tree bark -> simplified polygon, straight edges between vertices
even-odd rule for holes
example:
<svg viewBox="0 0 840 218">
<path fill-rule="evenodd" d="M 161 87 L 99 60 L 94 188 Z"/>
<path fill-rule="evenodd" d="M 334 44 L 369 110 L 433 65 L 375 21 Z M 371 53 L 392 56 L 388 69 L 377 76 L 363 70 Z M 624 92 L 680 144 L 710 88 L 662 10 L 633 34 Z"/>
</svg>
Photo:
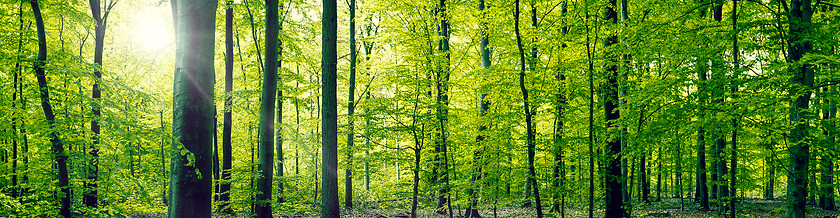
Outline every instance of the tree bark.
<svg viewBox="0 0 840 218">
<path fill-rule="evenodd" d="M 704 210 L 709 210 L 709 199 L 708 195 L 706 159 L 705 156 L 706 143 L 705 136 L 706 132 L 705 129 L 705 113 L 707 90 L 707 70 L 706 65 L 708 61 L 704 58 L 698 58 L 699 60 L 697 64 L 698 70 L 698 110 L 697 119 L 698 119 L 697 142 L 696 168 L 695 187 L 695 200 L 699 201 L 700 207 Z"/>
<path fill-rule="evenodd" d="M 809 134 L 807 130 L 808 126 L 807 113 L 814 81 L 814 72 L 810 65 L 800 61 L 805 54 L 810 52 L 811 46 L 806 37 L 811 31 L 812 6 L 810 0 L 790 0 L 790 10 L 789 27 L 787 37 L 787 58 L 792 76 L 789 81 L 790 85 L 788 92 L 791 99 L 789 113 L 789 121 L 794 126 L 790 131 L 790 155 L 787 188 L 787 218 L 804 218 L 806 209 L 806 199 L 807 194 L 810 147 L 809 142 L 805 140 Z"/>
<path fill-rule="evenodd" d="M 70 217 L 71 213 L 70 209 L 71 201 L 70 191 L 67 167 L 67 161 L 68 157 L 64 150 L 63 144 L 59 137 L 59 133 L 55 126 L 55 116 L 50 103 L 48 82 L 46 76 L 45 67 L 47 59 L 47 49 L 45 27 L 41 12 L 37 0 L 31 0 L 30 3 L 36 22 L 36 26 L 38 38 L 38 52 L 37 59 L 34 63 L 35 75 L 37 79 L 42 108 L 49 125 L 50 133 L 50 140 L 52 147 L 51 151 L 55 158 L 58 170 L 58 184 L 61 194 L 58 196 L 60 205 L 59 216 Z"/>
<path fill-rule="evenodd" d="M 276 199 L 277 203 L 281 203 L 285 202 L 284 191 L 284 170 L 285 158 L 283 152 L 283 145 L 284 141 L 282 132 L 283 132 L 283 89 L 282 91 L 283 84 L 280 80 L 279 74 L 282 73 L 279 69 L 283 68 L 282 64 L 283 46 L 282 40 L 277 37 L 277 50 L 278 54 L 276 60 L 278 71 L 275 73 L 278 75 L 276 87 L 276 121 L 277 125 L 275 135 L 275 149 L 276 161 L 275 172 L 278 179 L 276 185 L 277 191 L 277 195 Z M 285 14 L 278 22 L 278 33 L 283 30 L 283 21 L 285 21 Z M 284 4 L 279 3 L 279 13 L 284 12 Z"/>
<path fill-rule="evenodd" d="M 325 218 L 332 217 L 339 217 L 339 209 L 337 179 L 337 113 L 336 78 L 337 53 L 336 51 L 337 23 L 336 0 L 323 0 L 322 27 L 322 57 L 321 66 L 323 75 L 322 78 L 322 100 L 323 104 L 322 117 L 322 178 L 322 194 L 321 217 Z"/>
<path fill-rule="evenodd" d="M 737 142 L 738 122 L 738 118 L 732 118 L 732 128 L 731 155 L 730 164 L 731 168 L 730 172 L 729 197 L 728 201 L 729 205 L 729 217 L 735 218 L 736 214 L 735 206 L 737 193 L 736 190 L 737 156 Z M 734 98 L 738 90 L 738 78 L 740 74 L 739 50 L 738 45 L 737 10 L 738 7 L 737 0 L 733 0 L 733 7 L 731 17 L 732 18 L 733 42 L 732 52 L 733 58 L 733 84 L 731 89 Z"/>
<path fill-rule="evenodd" d="M 232 144 L 231 140 L 232 128 L 232 115 L 233 69 L 233 10 L 233 0 L 226 1 L 225 20 L 225 72 L 225 91 L 222 145 L 222 159 L 220 187 L 219 190 L 220 194 L 219 201 L 219 212 L 226 214 L 232 214 L 233 211 L 230 205 L 231 174 L 232 166 Z"/>
<path fill-rule="evenodd" d="M 618 121 L 620 118 L 620 113 L 618 107 L 619 100 L 618 92 L 619 88 L 617 67 L 614 62 L 617 61 L 614 54 L 607 54 L 607 60 L 614 60 L 606 68 L 606 82 L 601 89 L 604 106 L 604 113 L 606 121 L 607 137 L 604 137 L 606 142 L 605 155 L 607 157 L 606 161 L 605 196 L 606 206 L 605 217 L 624 217 L 629 216 L 622 198 L 622 177 L 621 170 L 619 165 L 622 158 L 621 150 L 621 138 L 616 136 L 608 136 L 614 134 L 608 129 L 620 128 Z M 609 0 L 607 8 L 603 15 L 603 19 L 613 25 L 617 25 L 616 0 Z M 616 35 L 612 34 L 607 37 L 604 42 L 604 47 L 608 48 L 617 43 L 618 39 Z"/>
<path fill-rule="evenodd" d="M 91 130 L 93 133 L 89 154 L 91 158 L 87 171 L 87 180 L 84 184 L 86 190 L 83 197 L 84 204 L 89 207 L 97 207 L 98 201 L 97 193 L 98 167 L 98 162 L 99 156 L 98 151 L 100 128 L 99 121 L 101 118 L 100 104 L 101 92 L 99 86 L 99 82 L 102 77 L 101 71 L 103 59 L 104 41 L 108 15 L 111 9 L 117 2 L 112 0 L 109 5 L 108 0 L 104 0 L 105 8 L 102 8 L 100 0 L 89 0 L 89 5 L 96 25 L 94 31 L 95 46 L 94 53 L 94 68 L 93 73 L 96 78 L 92 87 L 92 98 L 93 98 L 91 110 L 94 116 L 91 122 Z"/>
<path fill-rule="evenodd" d="M 214 69 L 215 13 L 218 1 L 200 0 L 182 0 L 172 3 L 175 10 L 176 30 L 176 59 L 173 119 L 173 146 L 171 166 L 169 217 L 182 217 L 186 216 L 203 217 L 210 217 L 212 192 L 211 185 L 211 162 L 214 119 L 213 98 Z"/>
<path fill-rule="evenodd" d="M 277 86 L 278 58 L 278 39 L 279 25 L 278 0 L 266 0 L 266 20 L 265 43 L 265 68 L 263 72 L 262 93 L 260 111 L 259 138 L 260 142 L 259 149 L 259 159 L 258 170 L 261 175 L 256 182 L 258 191 L 256 199 L 257 203 L 256 210 L 257 217 L 271 217 L 272 184 L 274 161 L 274 133 L 275 105 Z"/>
<path fill-rule="evenodd" d="M 354 166 L 353 164 L 354 142 L 354 126 L 355 116 L 354 118 L 355 108 L 356 64 L 357 60 L 356 35 L 355 21 L 356 5 L 356 0 L 350 0 L 349 5 L 350 20 L 349 24 L 350 28 L 350 37 L 349 41 L 350 47 L 350 59 L 349 80 L 348 103 L 348 122 L 347 145 L 347 165 L 345 171 L 345 208 L 350 209 L 353 207 L 353 189 L 352 174 Z"/>
</svg>

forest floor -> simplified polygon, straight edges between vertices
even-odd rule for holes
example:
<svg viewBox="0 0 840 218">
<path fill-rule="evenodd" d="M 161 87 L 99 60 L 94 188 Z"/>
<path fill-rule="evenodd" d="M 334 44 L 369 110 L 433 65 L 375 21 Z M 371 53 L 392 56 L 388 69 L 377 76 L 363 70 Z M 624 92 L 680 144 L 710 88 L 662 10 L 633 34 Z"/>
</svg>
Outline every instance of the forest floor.
<svg viewBox="0 0 840 218">
<path fill-rule="evenodd" d="M 684 199 L 682 205 L 679 198 L 663 198 L 662 201 L 654 202 L 647 204 L 634 206 L 631 217 L 661 217 L 694 218 L 716 217 L 718 214 L 716 210 L 701 211 L 699 205 L 691 199 Z M 771 200 L 757 199 L 746 199 L 739 203 L 737 217 L 749 217 L 762 218 L 785 217 L 785 204 L 784 199 Z M 410 210 L 384 209 L 369 207 L 364 209 L 356 209 L 351 211 L 341 210 L 341 217 L 377 218 L 398 217 L 410 217 Z M 498 209 L 494 212 L 492 208 L 480 210 L 480 216 L 485 217 L 514 217 L 518 218 L 529 217 L 536 217 L 536 211 L 532 208 L 506 207 Z M 806 217 L 821 218 L 840 218 L 840 211 L 829 211 L 820 209 L 817 205 L 809 204 Z M 571 205 L 566 208 L 566 217 L 589 217 L 584 205 Z M 283 218 L 288 217 L 320 217 L 316 211 L 307 213 L 285 214 L 276 214 L 273 216 Z M 417 213 L 419 218 L 444 218 L 450 216 L 437 214 L 430 211 L 422 211 Z M 165 217 L 165 214 L 131 214 L 127 217 L 150 218 Z M 602 217 L 604 208 L 600 207 L 594 213 L 594 217 Z M 213 216 L 217 218 L 248 217 L 243 214 L 235 216 Z M 463 217 L 464 209 L 455 211 L 455 217 Z M 547 213 L 545 217 L 561 217 L 559 213 Z"/>
</svg>

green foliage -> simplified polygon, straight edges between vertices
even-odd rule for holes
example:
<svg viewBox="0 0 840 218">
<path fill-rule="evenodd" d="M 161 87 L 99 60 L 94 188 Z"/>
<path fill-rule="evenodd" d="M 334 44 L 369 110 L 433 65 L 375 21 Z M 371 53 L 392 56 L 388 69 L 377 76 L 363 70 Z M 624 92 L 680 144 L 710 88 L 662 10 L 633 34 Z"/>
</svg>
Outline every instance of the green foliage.
<svg viewBox="0 0 840 218">
<path fill-rule="evenodd" d="M 837 34 L 840 30 L 838 10 L 815 10 L 813 32 L 807 35 L 814 49 L 795 65 L 786 63 L 788 13 L 776 2 L 746 2 L 739 6 L 738 32 L 733 32 L 728 15 L 732 4 L 725 2 L 723 22 L 713 21 L 711 8 L 698 2 L 670 1 L 630 1 L 630 19 L 613 26 L 599 21 L 605 1 L 570 1 L 564 14 L 557 1 L 534 1 L 540 26 L 523 25 L 522 36 L 526 52 L 535 47 L 539 53 L 536 70 L 529 73 L 526 81 L 535 113 L 537 178 L 545 200 L 557 193 L 565 193 L 568 206 L 584 206 L 588 188 L 587 137 L 593 133 L 596 140 L 596 197 L 602 191 L 605 132 L 603 113 L 596 113 L 594 133 L 588 130 L 589 73 L 595 73 L 595 85 L 604 83 L 601 67 L 607 64 L 606 53 L 628 54 L 622 88 L 626 88 L 620 123 L 626 128 L 624 156 L 629 164 L 647 156 L 650 184 L 662 183 L 662 197 L 676 195 L 676 164 L 681 163 L 683 197 L 693 195 L 697 128 L 706 126 L 711 140 L 719 129 L 730 144 L 731 131 L 738 130 L 737 196 L 759 197 L 771 179 L 776 181 L 776 196 L 780 196 L 788 154 L 790 122 L 790 68 L 806 63 L 814 67 L 817 87 L 835 88 L 840 77 Z M 134 10 L 154 10 L 159 16 L 171 16 L 166 2 L 120 2 L 109 19 L 102 79 L 100 154 L 97 160 L 89 156 L 93 74 L 92 22 L 86 5 L 79 2 L 44 1 L 50 56 L 46 64 L 56 115 L 56 126 L 68 148 L 70 176 L 76 212 L 100 217 L 120 216 L 137 212 L 158 213 L 166 212 L 170 151 L 194 163 L 195 157 L 180 145 L 171 144 L 173 50 L 171 46 L 159 51 L 145 51 L 133 41 Z M 359 44 L 371 46 L 370 54 L 361 46 L 357 73 L 354 164 L 339 158 L 339 179 L 348 166 L 353 171 L 357 210 L 408 210 L 411 206 L 414 170 L 419 170 L 419 208 L 431 211 L 436 205 L 431 198 L 441 185 L 430 176 L 434 160 L 435 124 L 434 71 L 444 63 L 442 55 L 434 51 L 440 38 L 436 32 L 435 1 L 370 0 L 360 3 L 356 21 Z M 482 14 L 471 1 L 452 2 L 448 5 L 452 23 L 449 122 L 450 181 L 453 207 L 469 207 L 468 190 L 476 190 L 481 210 L 520 204 L 526 171 L 524 115 L 516 74 L 518 53 L 513 36 L 512 0 L 492 0 Z M 0 99 L 0 201 L 0 216 L 34 217 L 55 215 L 55 173 L 48 143 L 49 128 L 40 110 L 31 66 L 35 58 L 36 41 L 30 8 L 23 4 L 23 30 L 18 17 L 19 1 L 0 5 L 0 77 L 0 92 L 9 93 Z M 317 210 L 320 197 L 320 6 L 313 1 L 284 0 L 282 40 L 283 52 L 278 87 L 283 93 L 284 178 L 286 203 L 273 205 L 276 213 L 300 214 Z M 217 81 L 223 81 L 223 56 L 234 56 L 233 129 L 232 209 L 248 214 L 255 192 L 249 181 L 256 178 L 257 123 L 262 69 L 259 59 L 264 41 L 264 6 L 261 1 L 245 0 L 234 4 L 234 55 L 216 51 Z M 821 114 L 839 95 L 817 92 L 806 112 L 813 160 L 838 151 L 822 131 L 837 118 L 820 121 Z M 339 5 L 338 99 L 347 99 L 348 46 L 347 7 Z M 98 193 L 102 202 L 99 208 L 84 208 L 81 199 L 90 161 L 98 161 L 100 173 Z M 482 70 L 477 49 L 481 21 L 486 21 L 492 67 Z M 553 187 L 554 151 L 564 150 L 564 187 Z M 616 33 L 622 41 L 609 50 L 599 46 L 607 33 Z M 486 92 L 490 107 L 485 116 L 478 117 L 478 95 Z M 739 37 L 740 66 L 732 66 L 732 36 Z M 706 88 L 699 88 L 698 63 L 710 69 Z M 18 87 L 22 87 L 12 108 L 13 74 L 21 71 Z M 556 118 L 556 93 L 565 96 L 563 117 Z M 483 145 L 476 144 L 477 127 L 488 125 Z M 339 102 L 339 123 L 347 123 L 346 102 Z M 593 72 L 588 72 L 587 45 L 594 49 Z M 17 187 L 11 187 L 12 161 L 17 161 Z M 219 114 L 224 97 L 222 82 L 216 88 Z M 631 195 L 638 196 L 640 176 L 635 171 Z M 563 121 L 560 143 L 554 144 L 555 125 Z M 222 22 L 218 22 L 217 48 L 224 44 Z M 698 101 L 703 95 L 723 99 L 723 103 Z M 420 150 L 420 169 L 414 169 L 414 150 Z M 12 140 L 17 141 L 18 159 L 11 158 Z M 706 119 L 698 120 L 697 109 L 707 110 Z M 603 106 L 596 89 L 595 112 Z M 347 150 L 344 140 L 339 140 L 339 154 Z M 11 197 L 12 188 L 23 191 L 16 199 Z M 339 126 L 339 136 L 349 133 L 347 127 Z M 370 179 L 369 190 L 363 188 L 366 173 Z M 727 146 L 721 159 L 732 158 Z M 471 182 L 479 166 L 481 178 Z M 555 77 L 561 73 L 566 78 L 562 83 Z M 737 129 L 731 126 L 732 119 L 739 121 Z M 771 167 L 778 170 L 772 177 L 768 172 Z M 520 23 L 531 24 L 524 15 Z M 25 139 L 29 150 L 22 151 Z"/>
</svg>

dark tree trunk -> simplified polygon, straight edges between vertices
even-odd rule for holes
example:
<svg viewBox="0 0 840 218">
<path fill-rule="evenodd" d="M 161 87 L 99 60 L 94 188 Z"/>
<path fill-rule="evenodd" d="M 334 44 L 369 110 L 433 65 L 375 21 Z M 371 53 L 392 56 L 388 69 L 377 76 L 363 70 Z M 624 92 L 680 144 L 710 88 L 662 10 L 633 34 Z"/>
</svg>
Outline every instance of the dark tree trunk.
<svg viewBox="0 0 840 218">
<path fill-rule="evenodd" d="M 621 138 L 617 136 L 612 136 L 608 133 L 605 138 L 606 142 L 605 154 L 607 158 L 606 160 L 605 179 L 605 196 L 606 206 L 605 217 L 625 217 L 629 216 L 622 199 L 622 178 L 620 166 L 620 162 L 622 158 L 621 149 Z M 616 128 L 620 128 L 618 121 L 620 117 L 618 107 L 619 100 L 618 91 L 619 90 L 617 65 L 613 62 L 606 66 L 606 82 L 601 89 L 604 106 L 604 110 L 607 129 Z M 603 15 L 604 20 L 614 25 L 617 25 L 616 0 L 609 0 L 606 10 Z M 604 47 L 609 48 L 618 42 L 617 35 L 609 35 L 604 42 Z M 616 56 L 608 53 L 607 58 L 615 61 Z"/>
<path fill-rule="evenodd" d="M 450 64 L 449 41 L 449 15 L 447 11 L 447 4 L 446 0 L 440 0 L 435 12 L 435 15 L 439 21 L 438 34 L 441 37 L 438 43 L 438 54 L 443 56 L 442 61 L 438 66 L 435 73 L 436 105 L 436 116 L 438 123 L 437 139 L 435 140 L 436 148 L 435 160 L 436 164 L 437 179 L 435 182 L 440 185 L 437 196 L 437 208 L 436 212 L 440 214 L 446 214 L 447 212 L 443 210 L 444 207 L 448 208 L 448 212 L 452 217 L 452 208 L 448 198 L 450 189 L 448 147 L 448 121 Z"/>
<path fill-rule="evenodd" d="M 91 159 L 87 171 L 87 180 L 84 184 L 86 190 L 83 197 L 84 204 L 89 207 L 97 207 L 98 201 L 97 193 L 98 189 L 98 161 L 99 157 L 98 150 L 100 129 L 99 120 L 101 117 L 100 104 L 101 92 L 99 86 L 99 81 L 102 77 L 101 70 L 103 58 L 104 40 L 108 16 L 111 8 L 115 5 L 116 1 L 111 1 L 109 5 L 108 0 L 104 0 L 106 8 L 102 8 L 100 0 L 90 0 L 89 4 L 94 20 L 96 24 L 94 32 L 95 45 L 94 56 L 94 76 L 96 77 L 92 89 L 92 114 L 95 116 L 91 122 L 91 131 L 93 132 L 92 141 L 89 152 Z"/>
<path fill-rule="evenodd" d="M 322 100 L 323 104 L 322 119 L 322 150 L 323 154 L 322 159 L 322 194 L 321 217 L 325 218 L 330 217 L 339 217 L 339 209 L 337 179 L 337 111 L 336 80 L 337 50 L 336 52 L 337 23 L 336 0 L 324 0 L 323 5 L 322 28 L 322 60 L 321 64 L 322 72 Z"/>
<path fill-rule="evenodd" d="M 834 164 L 834 160 L 831 155 L 822 155 L 822 162 L 823 169 L 822 176 L 822 187 L 820 202 L 821 207 L 826 210 L 835 210 L 836 206 L 834 198 Z M 823 134 L 825 135 L 826 139 L 825 143 L 829 154 L 834 154 L 836 150 L 835 141 L 835 125 L 833 120 L 836 118 L 836 100 L 825 100 L 826 107 L 823 110 Z M 832 86 L 831 90 L 827 87 L 822 90 L 828 95 L 824 96 L 836 96 L 836 91 Z"/>
<path fill-rule="evenodd" d="M 233 67 L 233 5 L 233 0 L 228 0 L 226 3 L 225 18 L 226 16 L 225 27 L 225 91 L 222 146 L 222 159 L 220 187 L 219 189 L 220 197 L 219 211 L 224 214 L 232 214 L 233 211 L 230 205 L 231 174 L 232 166 L 232 144 L 231 140 L 232 128 L 232 117 Z"/>
<path fill-rule="evenodd" d="M 809 109 L 810 97 L 814 82 L 814 72 L 809 63 L 798 63 L 805 54 L 810 52 L 811 46 L 806 36 L 811 34 L 811 19 L 813 11 L 810 0 L 790 0 L 790 8 L 789 28 L 787 36 L 787 61 L 792 65 L 789 70 L 792 76 L 789 81 L 789 97 L 793 99 L 790 103 L 789 120 L 793 127 L 790 131 L 790 157 L 788 169 L 787 196 L 787 218 L 805 218 L 806 203 L 809 169 L 810 143 L 805 140 L 809 134 L 807 130 L 809 121 L 804 113 Z"/>
<path fill-rule="evenodd" d="M 356 49 L 356 30 L 355 25 L 356 1 L 354 0 L 350 0 L 349 5 L 350 20 L 349 24 L 350 28 L 350 37 L 349 41 L 350 47 L 350 59 L 349 80 L 348 103 L 348 122 L 347 145 L 347 165 L 345 171 L 345 208 L 350 209 L 353 207 L 353 189 L 352 174 L 354 166 L 353 164 L 354 142 L 354 123 L 355 119 L 354 115 L 355 111 L 355 99 L 356 77 L 357 47 Z"/>
<path fill-rule="evenodd" d="M 210 217 L 212 192 L 211 185 L 211 162 L 214 118 L 213 100 L 214 66 L 213 62 L 215 33 L 215 12 L 218 2 L 204 0 L 181 4 L 172 1 L 176 27 L 176 60 L 173 119 L 173 138 L 177 139 L 173 144 L 171 167 L 169 217 L 182 217 L 186 216 L 203 217 Z"/>
<path fill-rule="evenodd" d="M 41 104 L 45 117 L 49 124 L 50 132 L 50 140 L 52 147 L 51 151 L 55 158 L 58 171 L 58 184 L 61 194 L 58 196 L 60 205 L 59 216 L 71 217 L 71 200 L 67 166 L 67 161 L 68 157 L 64 150 L 63 144 L 59 137 L 59 133 L 55 126 L 55 117 L 50 102 L 48 82 L 46 76 L 45 67 L 47 59 L 47 49 L 45 27 L 41 12 L 37 0 L 31 0 L 30 3 L 36 22 L 36 26 L 38 38 L 38 52 L 37 59 L 34 63 L 35 75 L 36 76 L 40 92 L 39 93 Z"/>
<path fill-rule="evenodd" d="M 19 183 L 18 178 L 18 159 L 18 141 L 21 135 L 18 133 L 17 126 L 18 125 L 17 118 L 17 111 L 18 95 L 21 95 L 21 100 L 23 94 L 19 88 L 23 86 L 20 82 L 22 74 L 21 57 L 19 54 L 16 58 L 13 76 L 13 85 L 12 108 L 11 118 L 12 134 L 12 144 L 13 149 L 12 154 L 12 188 L 11 198 L 16 199 L 18 198 L 20 188 L 18 186 Z M 23 44 L 23 31 L 24 27 L 23 16 L 23 0 L 18 7 L 19 27 L 19 35 L 17 52 L 21 55 Z M 20 106 L 25 107 L 22 103 Z M 21 118 L 21 123 L 24 121 Z"/>
<path fill-rule="evenodd" d="M 519 0 L 515 0 L 514 23 L 514 27 L 519 55 L 520 62 L 519 77 L 519 84 L 523 97 L 523 104 L 526 128 L 526 140 L 528 160 L 528 179 L 529 183 L 533 189 L 533 193 L 535 197 L 537 216 L 541 218 L 543 214 L 541 206 L 538 183 L 537 183 L 534 163 L 535 161 L 535 150 L 536 142 L 535 135 L 532 123 L 532 115 L 529 103 L 529 98 L 528 91 L 525 85 L 525 66 L 526 60 L 520 33 L 519 18 L 520 13 Z"/>
<path fill-rule="evenodd" d="M 283 152 L 283 145 L 284 141 L 282 131 L 283 133 L 283 97 L 282 82 L 279 82 L 282 78 L 278 76 L 277 80 L 278 80 L 276 92 L 276 120 L 277 124 L 275 135 L 275 149 L 276 161 L 275 172 L 278 179 L 276 185 L 277 191 L 277 195 L 276 199 L 277 203 L 281 203 L 285 202 L 284 193 L 284 162 L 285 160 Z M 277 56 L 276 61 L 277 65 L 277 69 L 282 69 L 283 42 L 277 37 Z M 283 21 L 285 21 L 285 14 L 278 23 L 278 32 L 283 30 Z M 279 13 L 284 12 L 284 4 L 279 3 Z M 282 73 L 278 70 L 277 74 Z"/>
<path fill-rule="evenodd" d="M 707 70 L 706 65 L 708 61 L 704 58 L 700 58 L 697 64 L 699 81 L 698 88 L 698 112 L 697 116 L 698 120 L 697 141 L 696 169 L 695 186 L 695 200 L 699 201 L 700 207 L 704 210 L 709 210 L 709 199 L 708 195 L 706 159 L 705 156 L 706 143 L 705 136 L 705 112 L 707 91 Z"/>
<path fill-rule="evenodd" d="M 278 56 L 278 41 L 279 23 L 278 0 L 266 0 L 266 20 L 265 43 L 265 68 L 263 71 L 262 94 L 260 107 L 259 142 L 259 159 L 258 170 L 261 175 L 256 181 L 257 191 L 257 195 L 256 199 L 257 203 L 256 210 L 257 217 L 271 217 L 272 184 L 274 161 L 274 134 L 275 104 L 277 88 Z"/>
<path fill-rule="evenodd" d="M 480 187 L 481 185 L 477 183 L 482 179 L 483 157 L 485 149 L 484 145 L 486 137 L 487 126 L 484 121 L 486 112 L 489 108 L 490 101 L 485 99 L 486 94 L 483 90 L 479 96 L 479 110 L 478 115 L 481 123 L 478 128 L 476 142 L 479 148 L 474 154 L 473 161 L 473 170 L 471 178 L 472 186 L 467 190 L 470 202 L 469 206 L 465 212 L 467 218 L 477 218 L 481 217 L 477 209 L 478 203 L 478 197 L 474 187 Z M 487 22 L 482 19 L 479 25 L 481 26 L 480 33 L 480 45 L 479 49 L 480 53 L 481 66 L 483 70 L 481 77 L 484 78 L 491 64 L 490 59 L 490 52 L 487 47 L 489 43 L 489 39 L 485 30 L 487 27 Z M 479 12 L 482 13 L 480 17 L 485 18 L 485 0 L 479 0 L 478 5 Z"/>
<path fill-rule="evenodd" d="M 735 218 L 736 214 L 735 206 L 736 200 L 736 176 L 737 170 L 737 142 L 738 122 L 738 118 L 732 118 L 732 136 L 731 147 L 730 166 L 731 166 L 729 182 L 729 193 L 730 193 L 728 201 L 729 211 L 729 217 Z M 734 79 L 733 80 L 732 90 L 733 96 L 736 96 L 738 89 L 738 79 L 740 72 L 739 70 L 740 66 L 739 58 L 738 39 L 737 32 L 738 34 L 737 21 L 737 0 L 733 0 L 732 20 L 733 40 L 733 49 L 732 53 L 733 57 L 733 65 L 734 69 L 733 74 Z"/>
</svg>

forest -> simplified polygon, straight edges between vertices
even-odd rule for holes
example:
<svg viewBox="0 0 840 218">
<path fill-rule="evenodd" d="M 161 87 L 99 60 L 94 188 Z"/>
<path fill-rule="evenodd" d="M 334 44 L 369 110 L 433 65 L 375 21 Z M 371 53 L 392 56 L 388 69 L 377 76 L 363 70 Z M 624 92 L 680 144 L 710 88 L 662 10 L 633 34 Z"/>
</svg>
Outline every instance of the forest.
<svg viewBox="0 0 840 218">
<path fill-rule="evenodd" d="M 385 0 L 0 0 L 0 93 L 0 148 L 0 217 L 564 217 L 838 217 L 838 184 L 837 107 L 840 78 L 840 0 Z"/>
</svg>

